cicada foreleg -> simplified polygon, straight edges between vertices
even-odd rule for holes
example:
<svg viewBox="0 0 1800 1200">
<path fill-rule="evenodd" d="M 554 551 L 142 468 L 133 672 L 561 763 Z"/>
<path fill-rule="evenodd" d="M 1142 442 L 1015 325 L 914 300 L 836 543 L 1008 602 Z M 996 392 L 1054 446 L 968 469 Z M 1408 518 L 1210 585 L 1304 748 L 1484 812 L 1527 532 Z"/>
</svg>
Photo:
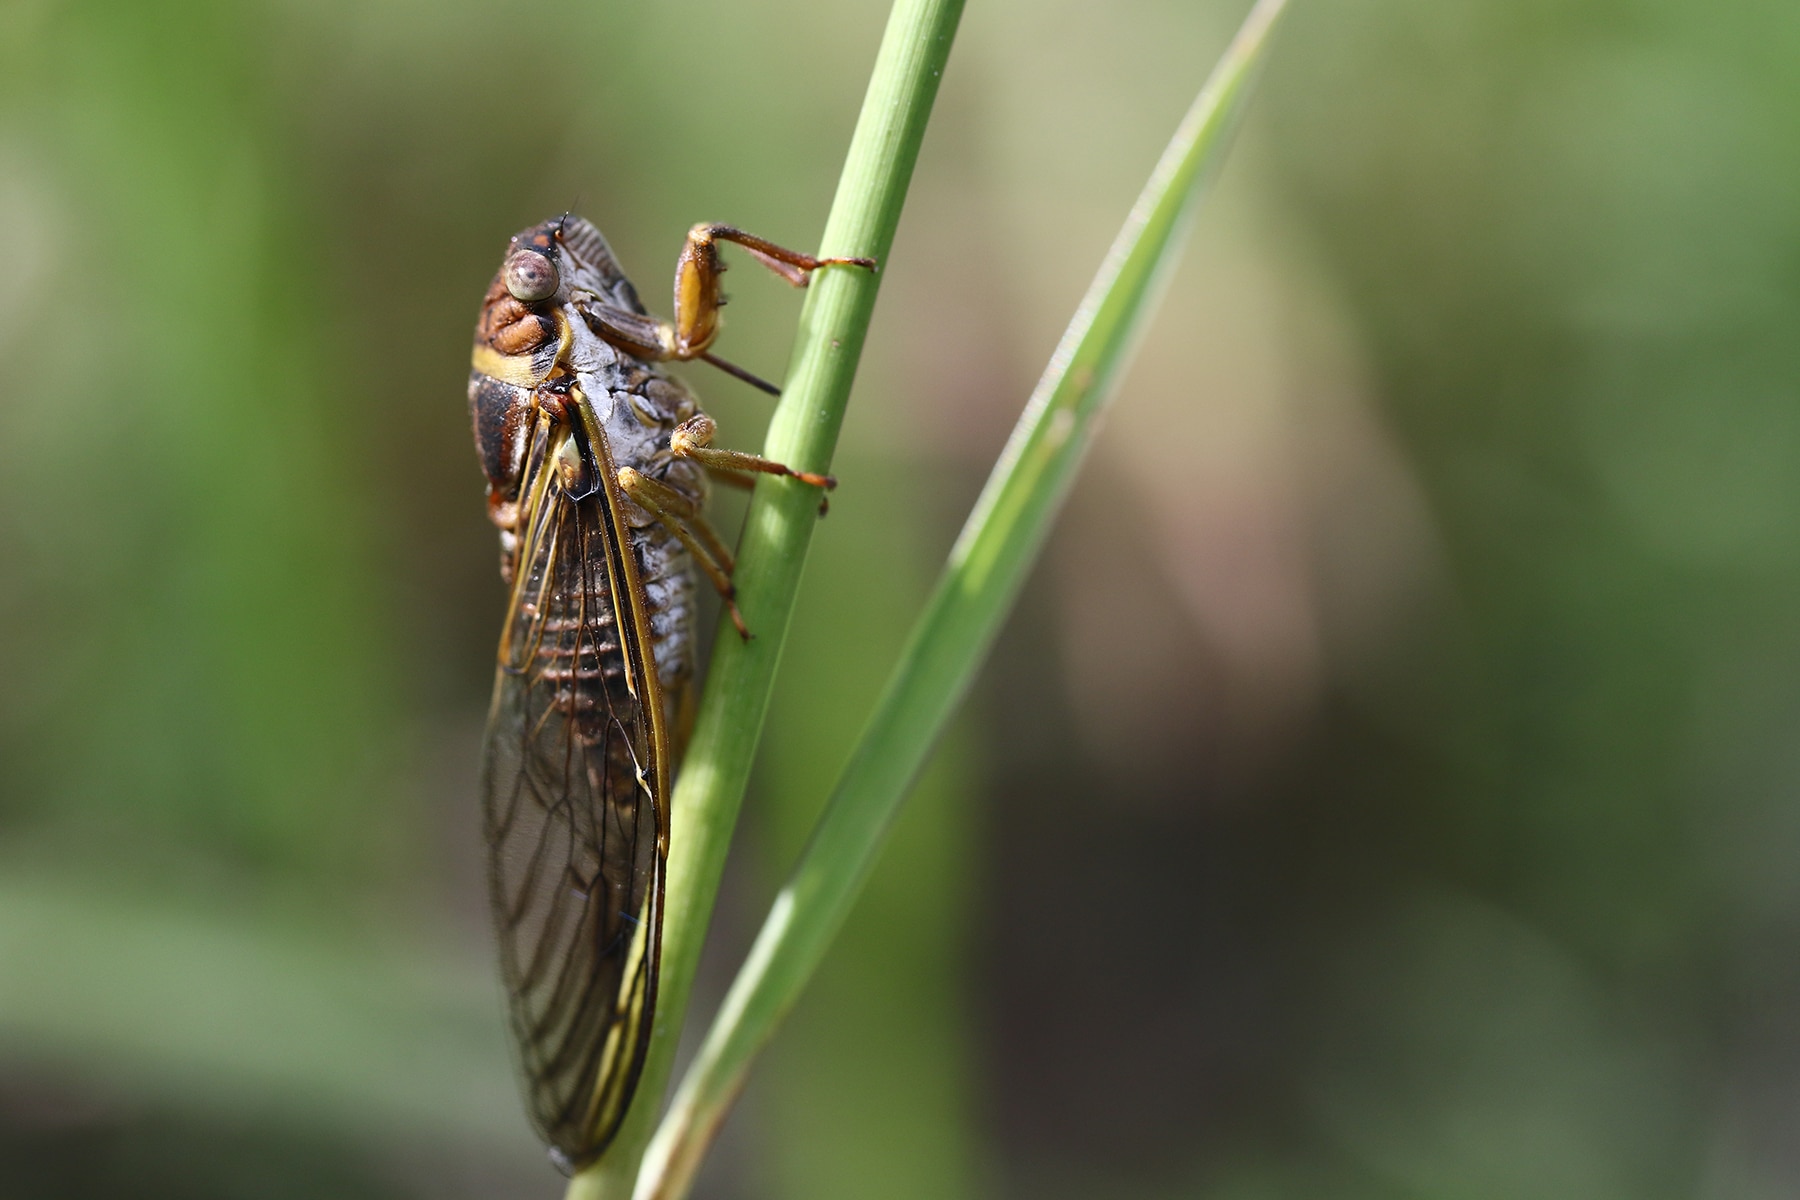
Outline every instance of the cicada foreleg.
<svg viewBox="0 0 1800 1200">
<path fill-rule="evenodd" d="M 664 321 L 589 299 L 580 308 L 597 334 L 628 352 L 653 361 L 701 359 L 773 395 L 780 389 L 708 352 L 720 329 L 719 311 L 725 303 L 720 280 L 726 267 L 718 255 L 718 242 L 731 242 L 744 248 L 754 259 L 798 288 L 806 286 L 815 270 L 834 265 L 875 269 L 875 260 L 857 257 L 818 257 L 792 250 L 728 225 L 704 223 L 691 228 L 678 261 L 674 287 L 674 321 Z"/>
<path fill-rule="evenodd" d="M 618 469 L 616 480 L 621 491 L 668 529 L 686 548 L 719 593 L 740 636 L 747 642 L 751 636 L 735 601 L 735 588 L 731 576 L 735 566 L 733 555 L 705 517 L 698 504 L 685 494 L 630 467 Z"/>
<path fill-rule="evenodd" d="M 719 310 L 724 302 L 719 280 L 726 268 L 719 258 L 717 243 L 724 240 L 742 246 L 754 259 L 798 288 L 807 286 L 813 271 L 828 265 L 854 266 L 873 270 L 876 264 L 873 259 L 844 257 L 819 258 L 781 246 L 726 224 L 700 224 L 693 226 L 678 260 L 674 291 L 676 338 L 685 358 L 699 356 L 718 334 Z"/>
</svg>

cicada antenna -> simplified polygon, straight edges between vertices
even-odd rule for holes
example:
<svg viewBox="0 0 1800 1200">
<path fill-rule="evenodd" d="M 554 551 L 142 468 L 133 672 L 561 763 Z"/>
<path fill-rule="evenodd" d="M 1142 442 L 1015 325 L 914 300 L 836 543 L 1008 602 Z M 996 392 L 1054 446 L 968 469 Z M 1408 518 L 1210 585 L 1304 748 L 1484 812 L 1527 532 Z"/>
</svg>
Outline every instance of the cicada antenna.
<svg viewBox="0 0 1800 1200">
<path fill-rule="evenodd" d="M 566 223 L 574 216 L 574 211 L 579 205 L 579 192 L 557 223 L 556 238 L 560 243 Z"/>
</svg>

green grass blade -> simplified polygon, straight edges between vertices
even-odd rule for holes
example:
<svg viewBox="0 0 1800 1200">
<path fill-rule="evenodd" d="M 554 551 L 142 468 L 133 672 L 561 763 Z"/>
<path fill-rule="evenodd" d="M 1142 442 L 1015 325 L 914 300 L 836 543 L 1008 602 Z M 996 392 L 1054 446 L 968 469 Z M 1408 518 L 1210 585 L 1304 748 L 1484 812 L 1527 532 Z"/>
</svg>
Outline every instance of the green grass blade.
<svg viewBox="0 0 1800 1200">
<path fill-rule="evenodd" d="M 1259 0 L 1174 136 L 1064 335 L 950 556 L 949 563 L 791 878 L 779 896 L 648 1153 L 637 1200 L 673 1200 L 686 1194 L 703 1154 L 738 1091 L 751 1061 L 791 1008 L 848 912 L 898 806 L 984 658 L 1065 495 L 1092 436 L 1096 418 L 1112 395 L 1179 248 L 1209 168 L 1219 161 L 1284 0 Z"/>
<path fill-rule="evenodd" d="M 818 492 L 790 480 L 764 477 L 757 485 L 742 535 L 736 573 L 737 603 L 755 638 L 745 644 L 727 623 L 717 642 L 696 723 L 672 800 L 660 991 L 652 1046 L 631 1113 L 606 1155 L 570 1181 L 566 1200 L 614 1200 L 631 1195 L 640 1159 L 668 1080 L 694 974 L 756 748 L 818 510 Z M 891 12 L 819 250 L 821 256 L 866 256 L 885 262 L 963 6 L 962 0 L 897 0 Z M 808 291 L 782 397 L 766 439 L 766 454 L 800 469 L 822 471 L 828 468 L 878 290 L 879 274 L 848 267 L 820 270 Z"/>
</svg>

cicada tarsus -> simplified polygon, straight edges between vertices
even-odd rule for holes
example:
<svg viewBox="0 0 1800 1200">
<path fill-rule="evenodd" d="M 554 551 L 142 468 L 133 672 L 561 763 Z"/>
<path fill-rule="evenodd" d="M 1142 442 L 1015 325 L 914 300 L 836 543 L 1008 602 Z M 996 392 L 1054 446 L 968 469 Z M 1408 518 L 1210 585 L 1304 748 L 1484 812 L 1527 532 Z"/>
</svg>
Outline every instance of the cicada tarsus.
<svg viewBox="0 0 1800 1200">
<path fill-rule="evenodd" d="M 709 472 L 741 483 L 757 472 L 793 477 L 824 490 L 834 482 L 754 455 L 712 448 L 714 426 L 686 387 L 657 364 L 700 358 L 774 391 L 707 352 L 719 329 L 721 242 L 732 242 L 798 286 L 825 264 L 873 266 L 867 259 L 815 259 L 719 224 L 693 227 L 677 263 L 674 320 L 649 316 L 597 228 L 567 214 L 516 234 L 483 300 L 474 343 L 468 398 L 491 518 L 500 529 L 502 574 L 510 590 L 486 735 L 482 776 L 490 894 L 514 1043 L 530 1119 L 565 1172 L 593 1161 L 613 1138 L 630 1103 L 644 1063 L 656 1005 L 670 790 L 684 739 L 695 667 L 695 565 L 707 575 L 745 636 L 731 593 L 732 555 L 702 515 Z"/>
</svg>

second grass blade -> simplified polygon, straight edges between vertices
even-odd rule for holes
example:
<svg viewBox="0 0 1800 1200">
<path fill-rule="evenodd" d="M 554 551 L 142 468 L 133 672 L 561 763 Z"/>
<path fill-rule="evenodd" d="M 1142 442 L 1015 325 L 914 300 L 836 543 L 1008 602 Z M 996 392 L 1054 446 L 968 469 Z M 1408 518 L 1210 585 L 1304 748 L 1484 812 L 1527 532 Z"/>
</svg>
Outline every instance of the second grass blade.
<svg viewBox="0 0 1800 1200">
<path fill-rule="evenodd" d="M 780 894 L 646 1155 L 636 1200 L 672 1200 L 685 1195 L 704 1152 L 743 1082 L 749 1064 L 795 1002 L 845 917 L 900 803 L 980 665 L 1049 529 L 1091 440 L 1095 419 L 1110 399 L 1179 248 L 1208 171 L 1219 161 L 1284 0 L 1259 0 L 1167 147 L 1060 343 L 950 556 L 949 563 L 791 878 Z"/>
</svg>

